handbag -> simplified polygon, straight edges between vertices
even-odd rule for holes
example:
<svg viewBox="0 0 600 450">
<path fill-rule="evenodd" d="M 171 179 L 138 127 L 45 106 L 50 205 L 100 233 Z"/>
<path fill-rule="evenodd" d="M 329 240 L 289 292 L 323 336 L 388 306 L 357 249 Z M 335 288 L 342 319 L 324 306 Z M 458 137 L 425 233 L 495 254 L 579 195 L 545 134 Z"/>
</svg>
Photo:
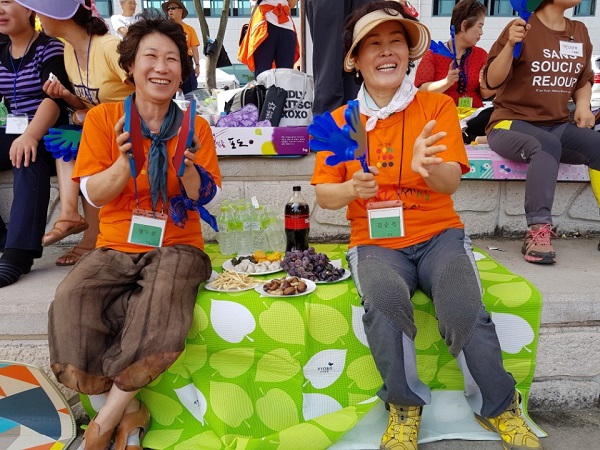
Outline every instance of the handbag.
<svg viewBox="0 0 600 450">
<path fill-rule="evenodd" d="M 259 112 L 261 111 L 265 100 L 266 92 L 266 88 L 261 85 L 257 85 L 251 82 L 246 85 L 242 90 L 233 95 L 231 99 L 224 104 L 224 111 L 227 113 L 238 111 L 248 104 L 254 104 L 257 108 Z"/>
<path fill-rule="evenodd" d="M 312 112 L 314 97 L 314 82 L 312 77 L 300 71 L 294 69 L 280 68 L 276 68 L 260 73 L 257 78 L 257 84 L 267 87 L 274 85 L 286 90 L 287 96 L 283 113 L 280 122 L 280 126 L 308 126 L 312 121 L 313 116 Z"/>
<path fill-rule="evenodd" d="M 222 46 L 217 60 L 216 67 L 218 68 L 228 66 L 233 66 L 223 45 Z M 209 56 L 213 57 L 217 50 L 217 41 L 209 38 L 204 48 L 203 53 L 205 56 Z"/>
</svg>

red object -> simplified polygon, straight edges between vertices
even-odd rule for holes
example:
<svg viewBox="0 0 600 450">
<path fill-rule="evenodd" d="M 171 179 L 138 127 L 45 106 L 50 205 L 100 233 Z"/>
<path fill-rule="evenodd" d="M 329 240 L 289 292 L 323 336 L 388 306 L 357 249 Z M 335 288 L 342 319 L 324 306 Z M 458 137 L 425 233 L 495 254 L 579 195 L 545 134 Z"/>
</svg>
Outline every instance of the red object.
<svg viewBox="0 0 600 450">
<path fill-rule="evenodd" d="M 285 218 L 284 223 L 286 239 L 286 251 L 302 250 L 307 250 L 309 243 L 310 220 L 309 217 L 309 207 L 307 203 L 300 194 L 301 186 L 293 186 L 294 195 L 285 206 Z"/>
<path fill-rule="evenodd" d="M 184 151 L 189 148 L 192 149 L 193 143 L 194 127 L 194 123 L 196 107 L 195 99 L 192 99 L 188 107 L 184 113 L 184 115 L 175 152 L 173 159 L 173 164 L 177 171 L 179 177 L 183 176 L 183 173 L 185 169 L 184 158 L 185 158 Z"/>
<path fill-rule="evenodd" d="M 125 118 L 124 131 L 129 132 L 130 136 L 128 140 L 133 145 L 129 152 L 131 157 L 130 164 L 131 173 L 133 178 L 137 178 L 141 171 L 146 160 L 143 148 L 143 139 L 141 129 L 141 120 L 133 100 L 130 96 L 125 99 L 124 105 L 125 113 Z"/>
<path fill-rule="evenodd" d="M 405 3 L 401 3 L 404 11 L 406 14 L 415 19 L 419 16 L 419 13 L 415 7 L 407 1 L 403 2 Z"/>
</svg>

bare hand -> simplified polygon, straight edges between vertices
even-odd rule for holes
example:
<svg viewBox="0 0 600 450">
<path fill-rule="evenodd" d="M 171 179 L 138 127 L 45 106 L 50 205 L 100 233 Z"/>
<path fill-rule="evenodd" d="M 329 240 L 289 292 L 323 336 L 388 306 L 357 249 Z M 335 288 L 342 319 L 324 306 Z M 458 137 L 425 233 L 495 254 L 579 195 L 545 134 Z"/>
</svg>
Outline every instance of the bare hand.
<svg viewBox="0 0 600 450">
<path fill-rule="evenodd" d="M 52 81 L 48 80 L 44 83 L 43 88 L 44 92 L 50 97 L 55 99 L 60 98 L 66 98 L 70 94 L 69 90 L 64 87 L 58 79 Z"/>
<path fill-rule="evenodd" d="M 509 29 L 508 43 L 514 47 L 518 42 L 522 42 L 531 26 L 531 25 L 526 22 L 520 18 L 516 18 Z"/>
<path fill-rule="evenodd" d="M 413 149 L 413 158 L 411 164 L 411 169 L 426 179 L 429 175 L 429 169 L 433 166 L 441 164 L 445 161 L 441 158 L 434 155 L 445 151 L 447 147 L 444 145 L 434 145 L 440 140 L 444 138 L 447 134 L 444 130 L 433 134 L 431 134 L 437 122 L 431 119 L 425 126 L 420 134 L 415 141 Z"/>
<path fill-rule="evenodd" d="M 595 125 L 595 117 L 589 108 L 584 107 L 578 108 L 576 107 L 574 114 L 574 121 L 578 128 L 593 128 Z"/>
<path fill-rule="evenodd" d="M 198 143 L 198 139 L 195 134 L 193 137 L 193 145 L 195 149 L 193 151 L 190 149 L 186 149 L 184 152 L 184 157 L 183 161 L 186 166 L 184 173 L 184 177 L 187 172 L 189 168 L 194 168 L 195 160 L 197 153 L 200 149 L 200 144 Z"/>
<path fill-rule="evenodd" d="M 21 163 L 25 167 L 29 167 L 30 162 L 36 162 L 38 141 L 34 138 L 25 134 L 23 134 L 13 141 L 9 152 L 9 156 L 13 166 L 18 169 L 21 168 Z"/>
<path fill-rule="evenodd" d="M 370 173 L 366 173 L 361 170 L 354 173 L 351 181 L 355 196 L 362 199 L 369 199 L 375 197 L 379 189 L 375 176 L 380 174 L 378 170 L 375 166 L 369 166 Z"/>
<path fill-rule="evenodd" d="M 446 80 L 448 86 L 452 86 L 454 84 L 458 82 L 459 77 L 460 69 L 455 67 L 455 65 L 454 61 L 452 61 L 449 66 L 448 75 L 447 73 Z"/>
</svg>

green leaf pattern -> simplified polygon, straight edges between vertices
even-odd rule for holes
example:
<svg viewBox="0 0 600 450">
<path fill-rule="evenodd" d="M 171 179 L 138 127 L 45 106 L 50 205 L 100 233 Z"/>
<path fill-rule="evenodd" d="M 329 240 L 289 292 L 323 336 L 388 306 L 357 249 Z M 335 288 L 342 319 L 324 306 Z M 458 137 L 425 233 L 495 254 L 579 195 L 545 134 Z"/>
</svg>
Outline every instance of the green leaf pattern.
<svg viewBox="0 0 600 450">
<path fill-rule="evenodd" d="M 252 290 L 232 295 L 199 290 L 192 325 L 188 333 L 185 350 L 177 361 L 155 381 L 140 391 L 139 397 L 150 409 L 153 421 L 143 443 L 145 448 L 155 449 L 260 450 L 318 450 L 327 448 L 342 437 L 378 402 L 376 394 L 382 382 L 370 354 L 362 322 L 363 310 L 353 280 L 322 286 L 310 295 L 285 299 L 261 297 Z M 475 254 L 484 292 L 484 302 L 496 324 L 507 370 L 512 373 L 523 396 L 525 408 L 535 367 L 541 311 L 541 296 L 531 283 L 505 269 L 478 249 Z M 425 294 L 418 290 L 413 297 L 414 314 L 418 329 L 416 343 L 419 377 L 433 389 L 463 390 L 462 375 L 439 333 L 433 304 Z M 346 246 L 341 244 L 316 245 L 317 250 L 345 263 Z M 226 257 L 219 255 L 217 244 L 207 244 L 205 250 L 212 259 L 214 269 L 219 270 Z M 83 395 L 85 410 L 93 417 L 94 405 Z"/>
</svg>

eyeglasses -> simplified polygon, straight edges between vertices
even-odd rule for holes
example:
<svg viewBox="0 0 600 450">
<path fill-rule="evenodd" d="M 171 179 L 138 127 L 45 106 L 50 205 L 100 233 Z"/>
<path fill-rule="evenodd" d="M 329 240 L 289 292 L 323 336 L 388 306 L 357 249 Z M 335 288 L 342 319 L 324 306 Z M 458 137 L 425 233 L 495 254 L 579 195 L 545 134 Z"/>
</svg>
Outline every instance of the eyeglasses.
<svg viewBox="0 0 600 450">
<path fill-rule="evenodd" d="M 167 11 L 177 10 L 178 9 L 182 9 L 182 8 L 175 6 L 171 6 L 173 7 L 169 7 L 168 6 Z"/>
</svg>

